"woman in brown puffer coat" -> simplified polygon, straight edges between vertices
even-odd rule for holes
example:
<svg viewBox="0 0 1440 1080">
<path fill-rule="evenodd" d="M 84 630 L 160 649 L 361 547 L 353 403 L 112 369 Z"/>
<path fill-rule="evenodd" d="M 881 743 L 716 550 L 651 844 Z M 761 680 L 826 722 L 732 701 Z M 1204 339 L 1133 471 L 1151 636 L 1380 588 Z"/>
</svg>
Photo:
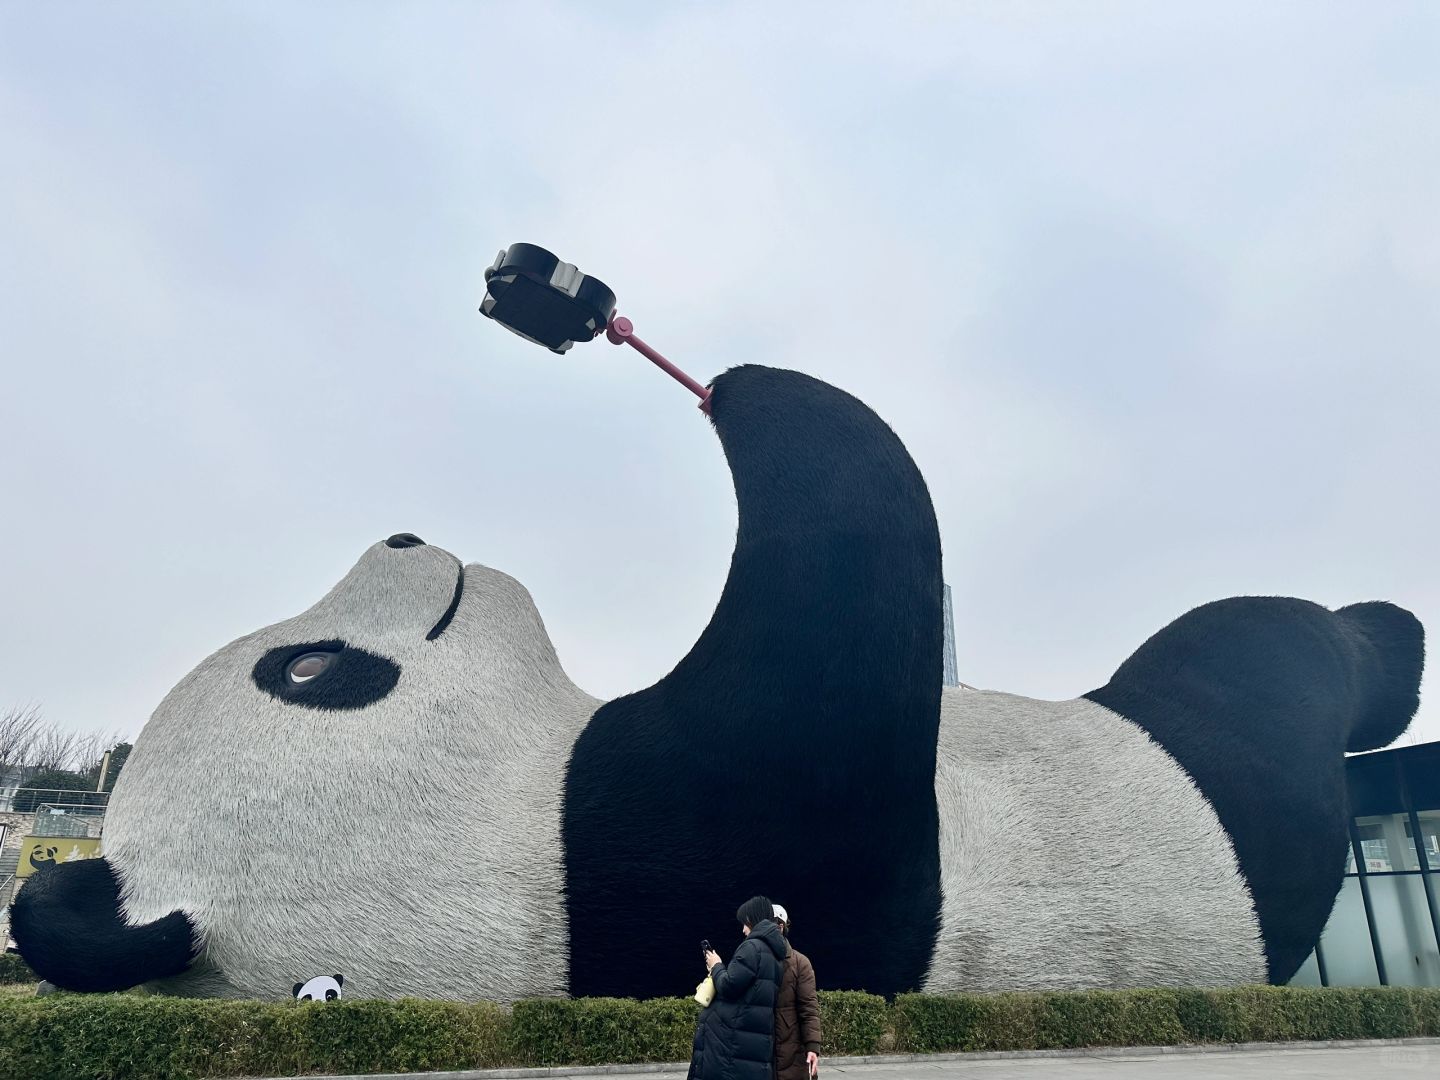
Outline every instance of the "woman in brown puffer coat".
<svg viewBox="0 0 1440 1080">
<path fill-rule="evenodd" d="M 774 1036 L 774 1060 L 777 1080 L 806 1080 L 818 1070 L 818 1058 L 822 1034 L 814 968 L 810 960 L 791 946 L 784 964 L 776 1005 Z M 790 927 L 788 913 L 781 905 L 775 904 L 773 909 L 782 933 L 788 938 Z"/>
</svg>

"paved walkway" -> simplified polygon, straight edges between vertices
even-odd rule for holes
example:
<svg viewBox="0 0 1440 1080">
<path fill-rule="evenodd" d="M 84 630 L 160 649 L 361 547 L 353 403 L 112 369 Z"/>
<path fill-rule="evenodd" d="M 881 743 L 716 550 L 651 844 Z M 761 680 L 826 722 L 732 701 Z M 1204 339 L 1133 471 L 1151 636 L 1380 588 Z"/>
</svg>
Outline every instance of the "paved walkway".
<svg viewBox="0 0 1440 1080">
<path fill-rule="evenodd" d="M 1403 1080 L 1440 1077 L 1440 1045 L 1367 1048 L 1253 1050 L 1148 1055 L 1024 1058 L 836 1066 L 827 1073 L 836 1076 L 888 1078 L 915 1077 L 924 1080 L 1123 1080 L 1288 1080 L 1293 1077 L 1308 1080 Z"/>
<path fill-rule="evenodd" d="M 1311 1045 L 1284 1047 L 1273 1045 L 1207 1050 L 1142 1049 L 957 1056 L 879 1061 L 872 1059 L 837 1059 L 821 1063 L 821 1077 L 936 1080 L 1201 1080 L 1424 1080 L 1440 1078 L 1440 1038 L 1383 1043 Z M 684 1080 L 685 1070 L 670 1065 L 576 1069 L 533 1069 L 370 1076 L 364 1080 L 498 1080 L 505 1077 L 548 1078 L 643 1077 L 647 1080 Z M 307 1080 L 343 1080 L 335 1077 L 312 1077 Z"/>
</svg>

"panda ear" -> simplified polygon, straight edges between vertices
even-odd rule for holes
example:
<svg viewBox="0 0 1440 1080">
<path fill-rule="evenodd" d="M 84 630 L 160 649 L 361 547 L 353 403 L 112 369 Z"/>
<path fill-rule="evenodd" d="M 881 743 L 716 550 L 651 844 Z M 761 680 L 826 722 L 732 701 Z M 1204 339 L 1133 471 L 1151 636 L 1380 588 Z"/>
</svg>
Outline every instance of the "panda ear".
<svg viewBox="0 0 1440 1080">
<path fill-rule="evenodd" d="M 292 996 L 298 995 L 305 983 L 297 982 L 292 986 Z"/>
<path fill-rule="evenodd" d="M 336 974 L 333 976 L 338 986 L 343 987 L 344 979 L 343 975 Z"/>
</svg>

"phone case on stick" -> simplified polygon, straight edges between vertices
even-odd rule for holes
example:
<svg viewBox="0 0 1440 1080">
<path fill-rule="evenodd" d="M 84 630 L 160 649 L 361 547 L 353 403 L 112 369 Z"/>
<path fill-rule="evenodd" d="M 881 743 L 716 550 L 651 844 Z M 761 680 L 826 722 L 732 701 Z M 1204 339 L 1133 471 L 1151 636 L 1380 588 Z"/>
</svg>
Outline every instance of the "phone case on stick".
<svg viewBox="0 0 1440 1080">
<path fill-rule="evenodd" d="M 494 264 L 485 271 L 486 293 L 479 311 L 523 338 L 542 345 L 561 355 L 577 341 L 589 341 L 605 329 L 615 312 L 616 296 L 604 283 L 579 271 L 575 265 L 566 263 L 544 248 L 519 242 L 500 252 Z"/>
</svg>

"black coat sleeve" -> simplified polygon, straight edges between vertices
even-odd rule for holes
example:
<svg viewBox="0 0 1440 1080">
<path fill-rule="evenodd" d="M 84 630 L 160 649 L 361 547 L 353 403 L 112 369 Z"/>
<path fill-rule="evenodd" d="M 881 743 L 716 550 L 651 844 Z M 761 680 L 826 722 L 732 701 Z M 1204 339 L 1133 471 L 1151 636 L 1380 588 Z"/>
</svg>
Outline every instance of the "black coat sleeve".
<svg viewBox="0 0 1440 1080">
<path fill-rule="evenodd" d="M 711 973 L 718 997 L 724 1000 L 736 1000 L 742 996 L 758 977 L 758 953 L 761 946 L 759 942 L 753 942 L 747 939 L 737 949 L 729 965 L 717 964 Z"/>
</svg>

